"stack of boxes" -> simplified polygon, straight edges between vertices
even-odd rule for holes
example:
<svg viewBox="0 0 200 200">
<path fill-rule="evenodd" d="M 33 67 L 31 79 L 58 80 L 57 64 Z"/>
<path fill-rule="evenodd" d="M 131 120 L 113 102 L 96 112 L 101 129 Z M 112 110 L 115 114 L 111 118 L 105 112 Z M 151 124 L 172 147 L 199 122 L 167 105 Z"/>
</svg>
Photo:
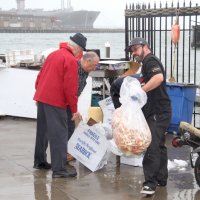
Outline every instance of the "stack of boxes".
<svg viewBox="0 0 200 200">
<path fill-rule="evenodd" d="M 34 63 L 34 51 L 32 49 L 28 49 L 26 50 L 16 50 L 10 51 L 6 53 L 6 64 L 8 67 L 12 67 L 21 66 L 19 65 L 23 63 L 25 64 L 29 64 Z"/>
</svg>

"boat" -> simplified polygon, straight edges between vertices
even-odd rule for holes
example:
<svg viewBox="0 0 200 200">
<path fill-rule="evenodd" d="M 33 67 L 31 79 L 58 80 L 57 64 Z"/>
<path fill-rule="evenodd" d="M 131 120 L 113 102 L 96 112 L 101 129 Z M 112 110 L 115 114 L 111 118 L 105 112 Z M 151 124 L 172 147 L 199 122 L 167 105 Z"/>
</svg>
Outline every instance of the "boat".
<svg viewBox="0 0 200 200">
<path fill-rule="evenodd" d="M 71 5 L 71 0 L 67 0 L 67 6 L 65 9 L 64 2 L 66 0 L 61 0 L 61 9 L 53 10 L 49 11 L 45 11 L 42 9 L 25 9 L 25 0 L 16 0 L 17 5 L 17 9 L 13 9 L 5 11 L 0 8 L 0 29 L 13 29 L 13 30 L 17 29 L 21 29 L 38 30 L 38 29 L 49 30 L 56 29 L 54 30 L 65 29 L 94 29 L 93 25 L 95 21 L 100 13 L 100 11 L 96 11 L 80 10 L 75 11 Z"/>
</svg>

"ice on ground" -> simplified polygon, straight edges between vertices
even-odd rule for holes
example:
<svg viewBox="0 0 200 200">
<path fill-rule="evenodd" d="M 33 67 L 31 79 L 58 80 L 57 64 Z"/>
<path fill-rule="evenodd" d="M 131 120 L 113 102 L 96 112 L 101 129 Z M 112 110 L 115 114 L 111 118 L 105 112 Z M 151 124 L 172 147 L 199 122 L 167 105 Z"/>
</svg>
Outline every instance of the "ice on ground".
<svg viewBox="0 0 200 200">
<path fill-rule="evenodd" d="M 184 160 L 183 160 L 173 159 L 175 160 L 170 161 L 172 160 L 168 160 L 168 170 L 174 169 L 172 170 L 176 169 L 181 170 L 186 170 L 184 169 L 188 166 L 188 162 Z"/>
</svg>

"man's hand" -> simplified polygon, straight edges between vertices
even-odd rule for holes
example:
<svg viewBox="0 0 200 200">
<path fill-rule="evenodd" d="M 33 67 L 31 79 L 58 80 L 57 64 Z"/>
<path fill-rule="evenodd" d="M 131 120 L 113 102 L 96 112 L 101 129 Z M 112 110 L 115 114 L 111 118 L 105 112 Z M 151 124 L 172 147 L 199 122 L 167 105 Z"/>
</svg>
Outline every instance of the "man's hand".
<svg viewBox="0 0 200 200">
<path fill-rule="evenodd" d="M 75 123 L 75 127 L 77 127 L 80 122 L 81 120 L 82 122 L 82 117 L 80 113 L 78 112 L 74 113 L 73 112 L 72 119 Z"/>
</svg>

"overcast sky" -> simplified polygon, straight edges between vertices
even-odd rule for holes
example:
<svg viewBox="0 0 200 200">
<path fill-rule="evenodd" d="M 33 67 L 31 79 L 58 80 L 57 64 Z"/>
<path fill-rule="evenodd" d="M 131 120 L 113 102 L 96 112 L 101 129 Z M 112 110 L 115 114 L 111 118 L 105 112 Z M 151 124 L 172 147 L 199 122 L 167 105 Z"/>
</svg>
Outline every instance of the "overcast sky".
<svg viewBox="0 0 200 200">
<path fill-rule="evenodd" d="M 74 9 L 74 10 L 78 10 L 82 9 L 87 10 L 94 10 L 101 11 L 101 12 L 94 24 L 95 27 L 106 27 L 119 28 L 123 28 L 124 26 L 124 12 L 126 4 L 135 3 L 150 2 L 155 3 L 153 2 L 157 2 L 158 6 L 160 2 L 162 2 L 164 6 L 165 2 L 166 1 L 156 0 L 104 0 L 71 0 L 71 3 Z M 43 9 L 48 10 L 59 9 L 61 6 L 61 0 L 25 0 L 25 7 L 28 8 L 45 8 Z M 16 2 L 16 0 L 0 0 L 1 3 L 0 6 L 3 10 L 8 10 L 12 8 L 16 8 L 17 7 Z M 192 5 L 194 5 L 200 0 L 192 0 Z M 181 6 L 184 0 L 179 0 L 180 4 Z M 187 6 L 188 4 L 189 6 L 189 0 L 185 0 Z M 170 6 L 172 1 L 168 1 L 168 2 Z M 65 0 L 65 5 L 67 5 L 67 0 Z M 173 0 L 173 2 L 178 2 L 175 0 Z"/>
</svg>

